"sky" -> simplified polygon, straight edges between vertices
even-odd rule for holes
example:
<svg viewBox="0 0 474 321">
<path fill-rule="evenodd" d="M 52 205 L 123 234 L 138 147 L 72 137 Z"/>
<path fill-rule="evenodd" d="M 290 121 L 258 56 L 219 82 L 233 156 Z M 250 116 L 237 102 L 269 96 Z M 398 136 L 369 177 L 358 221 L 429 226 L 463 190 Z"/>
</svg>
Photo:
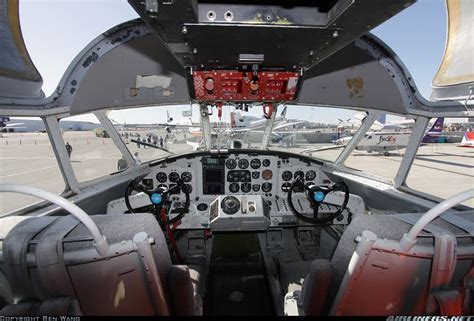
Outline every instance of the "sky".
<svg viewBox="0 0 474 321">
<path fill-rule="evenodd" d="M 139 17 L 125 0 L 20 0 L 20 16 L 23 36 L 28 50 L 33 61 L 44 80 L 43 89 L 47 97 L 53 93 L 65 71 L 76 55 L 93 39 L 103 32 L 120 23 Z M 431 82 L 437 71 L 443 55 L 446 35 L 446 12 L 444 0 L 418 0 L 418 2 L 371 31 L 389 45 L 401 59 L 411 74 L 421 94 L 427 98 L 431 92 Z M 115 113 L 116 121 L 145 122 L 154 117 L 156 122 L 163 122 L 167 119 L 162 112 L 156 112 L 151 118 L 149 112 L 125 112 Z M 331 113 L 319 113 L 316 108 L 311 114 L 312 120 L 332 122 L 338 118 L 347 118 L 353 113 L 335 111 Z M 170 112 L 176 118 L 182 110 L 190 108 L 188 106 Z M 299 114 L 298 107 L 292 107 L 292 114 Z M 79 118 L 83 120 L 91 120 L 87 118 Z"/>
</svg>

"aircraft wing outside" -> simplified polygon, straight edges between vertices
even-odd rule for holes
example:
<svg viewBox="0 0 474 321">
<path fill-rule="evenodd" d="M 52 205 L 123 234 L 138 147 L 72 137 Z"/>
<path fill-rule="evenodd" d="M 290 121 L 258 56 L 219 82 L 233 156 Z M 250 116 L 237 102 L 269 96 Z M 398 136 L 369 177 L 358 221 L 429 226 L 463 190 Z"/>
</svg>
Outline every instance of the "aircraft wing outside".
<svg viewBox="0 0 474 321">
<path fill-rule="evenodd" d="M 306 122 L 304 121 L 296 121 L 290 122 L 292 121 L 288 121 L 283 123 L 278 124 L 273 127 L 273 131 L 277 131 L 288 127 L 297 125 Z M 286 131 L 285 129 L 284 133 L 290 133 L 290 131 Z M 298 132 L 302 132 L 300 131 L 291 131 L 295 133 Z"/>
<path fill-rule="evenodd" d="M 7 126 L 4 127 L 15 127 L 20 125 L 24 125 L 24 123 L 14 123 L 10 124 L 11 123 L 5 125 Z M 24 128 L 26 127 L 22 127 L 20 128 Z"/>
<path fill-rule="evenodd" d="M 345 148 L 345 145 L 334 145 L 330 146 L 325 146 L 317 148 L 310 149 L 306 149 L 302 151 L 301 150 L 298 154 L 308 153 L 315 152 L 330 150 L 336 149 Z"/>
</svg>

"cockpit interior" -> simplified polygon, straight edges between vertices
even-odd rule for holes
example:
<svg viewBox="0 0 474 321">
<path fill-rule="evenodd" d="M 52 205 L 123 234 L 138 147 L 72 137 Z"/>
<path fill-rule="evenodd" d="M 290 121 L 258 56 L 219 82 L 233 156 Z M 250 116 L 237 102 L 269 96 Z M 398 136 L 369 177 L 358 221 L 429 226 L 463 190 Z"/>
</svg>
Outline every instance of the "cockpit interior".
<svg viewBox="0 0 474 321">
<path fill-rule="evenodd" d="M 0 166 L 12 166 L 26 160 L 41 170 L 35 174 L 25 170 L 25 180 L 14 179 L 22 170 L 12 169 L 0 174 L 0 194 L 3 207 L 35 196 L 37 202 L 24 203 L 0 215 L 0 316 L 158 316 L 192 316 L 467 315 L 474 314 L 474 197 L 471 149 L 445 143 L 458 157 L 444 155 L 440 166 L 426 154 L 435 150 L 425 137 L 440 138 L 436 118 L 474 118 L 472 47 L 459 40 L 473 35 L 474 5 L 470 0 L 446 0 L 449 22 L 445 54 L 429 100 L 423 97 L 396 52 L 369 31 L 414 4 L 415 0 L 398 1 L 330 0 L 316 1 L 128 0 L 129 6 L 140 17 L 116 26 L 95 38 L 74 58 L 53 94 L 45 98 L 40 77 L 22 39 L 17 1 L 0 0 L 0 30 L 6 30 L 4 37 L 0 32 L 0 54 L 0 115 L 7 117 L 40 117 L 45 131 L 23 134 L 17 145 L 15 133 L 6 131 L 0 141 Z M 339 108 L 357 115 L 348 127 L 323 124 L 324 116 Z M 101 128 L 76 130 L 70 117 L 92 114 Z M 41 171 L 47 176 L 49 167 L 55 167 L 59 178 L 45 177 L 49 185 L 40 185 Z M 41 138 L 50 143 L 52 156 L 41 158 Z M 107 175 L 90 175 L 110 163 L 113 168 Z M 401 117 L 406 124 L 385 121 L 385 114 Z M 410 180 L 415 173 L 420 188 L 413 188 Z M 16 129 L 32 126 L 26 118 Z M 14 157 L 31 142 L 29 152 Z M 64 190 L 56 192 L 54 185 L 64 182 Z"/>
</svg>

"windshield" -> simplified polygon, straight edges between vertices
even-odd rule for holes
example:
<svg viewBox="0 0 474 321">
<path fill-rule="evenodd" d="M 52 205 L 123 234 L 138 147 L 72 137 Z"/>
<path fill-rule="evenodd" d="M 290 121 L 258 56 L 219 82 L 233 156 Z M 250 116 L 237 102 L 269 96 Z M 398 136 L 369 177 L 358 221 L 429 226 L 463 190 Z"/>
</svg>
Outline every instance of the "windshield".
<svg viewBox="0 0 474 321">
<path fill-rule="evenodd" d="M 141 163 L 172 155 L 212 149 L 266 149 L 296 153 L 328 161 L 335 161 L 344 147 L 343 142 L 357 131 L 367 114 L 356 111 L 344 109 L 288 105 L 270 106 L 256 105 L 240 106 L 236 105 L 218 106 L 208 106 L 191 105 L 187 106 L 165 106 L 115 110 L 109 111 L 108 116 L 132 155 L 138 154 Z"/>
</svg>

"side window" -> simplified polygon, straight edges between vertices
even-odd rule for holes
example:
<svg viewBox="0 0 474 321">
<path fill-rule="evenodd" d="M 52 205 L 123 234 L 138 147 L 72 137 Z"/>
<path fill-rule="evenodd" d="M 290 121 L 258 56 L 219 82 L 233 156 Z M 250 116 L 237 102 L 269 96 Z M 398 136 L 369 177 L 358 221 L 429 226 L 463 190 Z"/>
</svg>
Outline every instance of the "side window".
<svg viewBox="0 0 474 321">
<path fill-rule="evenodd" d="M 65 187 L 65 183 L 43 122 L 40 118 L 16 118 L 1 117 L 0 122 L 0 183 L 13 183 L 24 184 L 42 189 L 57 194 L 63 193 Z M 0 216 L 21 208 L 31 205 L 40 201 L 38 198 L 18 194 L 4 193 L 0 193 Z"/>
<path fill-rule="evenodd" d="M 75 174 L 79 182 L 84 182 L 113 173 L 126 168 L 126 164 L 123 160 L 120 152 L 112 140 L 107 132 L 102 126 L 96 116 L 92 114 L 83 115 L 65 118 L 61 119 L 59 123 L 62 133 L 64 142 Z"/>
<path fill-rule="evenodd" d="M 393 179 L 398 171 L 401 161 L 403 157 L 411 135 L 415 120 L 393 115 L 383 114 L 373 124 L 369 130 L 359 142 L 345 162 L 346 167 L 388 178 Z"/>
<path fill-rule="evenodd" d="M 429 125 L 406 180 L 406 185 L 411 188 L 418 191 L 445 199 L 458 193 L 469 189 L 474 188 L 474 119 L 462 118 L 440 118 L 431 120 Z M 474 200 L 470 199 L 462 204 L 474 207 Z"/>
</svg>

